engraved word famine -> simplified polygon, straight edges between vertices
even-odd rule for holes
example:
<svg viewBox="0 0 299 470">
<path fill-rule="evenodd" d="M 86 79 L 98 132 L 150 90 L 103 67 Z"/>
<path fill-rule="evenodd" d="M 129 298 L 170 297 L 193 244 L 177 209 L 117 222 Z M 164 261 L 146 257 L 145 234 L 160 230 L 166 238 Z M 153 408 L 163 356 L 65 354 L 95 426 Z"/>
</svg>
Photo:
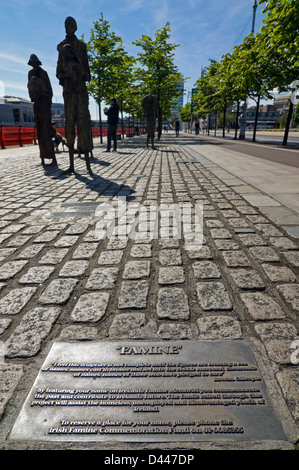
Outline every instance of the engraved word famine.
<svg viewBox="0 0 299 470">
<path fill-rule="evenodd" d="M 120 351 L 120 355 L 168 355 L 179 354 L 181 348 L 182 350 L 182 346 L 126 346 L 121 346 L 116 349 Z"/>
</svg>

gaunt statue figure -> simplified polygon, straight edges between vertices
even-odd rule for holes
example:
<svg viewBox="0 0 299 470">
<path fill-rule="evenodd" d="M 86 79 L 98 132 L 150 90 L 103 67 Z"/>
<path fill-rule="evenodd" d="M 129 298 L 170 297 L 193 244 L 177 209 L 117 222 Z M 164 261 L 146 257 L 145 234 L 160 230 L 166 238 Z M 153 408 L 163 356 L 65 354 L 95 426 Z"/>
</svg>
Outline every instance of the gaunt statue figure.
<svg viewBox="0 0 299 470">
<path fill-rule="evenodd" d="M 148 149 L 149 139 L 151 139 L 152 148 L 154 149 L 154 140 L 156 123 L 157 103 L 157 99 L 155 95 L 149 94 L 143 98 L 141 105 L 142 104 L 147 122 L 147 147 Z"/>
<path fill-rule="evenodd" d="M 47 72 L 40 67 L 42 64 L 36 55 L 32 54 L 30 57 L 28 64 L 32 67 L 28 74 L 28 83 L 27 85 L 30 98 L 34 105 L 34 115 L 41 160 L 43 166 L 45 163 L 45 159 L 52 159 L 52 164 L 57 165 L 53 143 L 51 134 L 52 130 L 51 121 L 51 105 L 53 93 L 50 81 Z"/>
<path fill-rule="evenodd" d="M 69 149 L 70 166 L 66 173 L 74 172 L 74 157 L 75 127 L 77 124 L 78 143 L 77 145 L 80 152 L 84 153 L 87 170 L 92 175 L 90 164 L 89 156 L 93 148 L 91 122 L 88 106 L 89 103 L 86 82 L 90 81 L 90 72 L 86 46 L 83 41 L 77 39 L 75 33 L 77 29 L 77 24 L 74 18 L 68 16 L 65 21 L 66 38 L 57 47 L 59 55 L 57 65 L 56 75 L 63 88 L 63 92 L 66 120 L 65 128 L 67 145 Z"/>
</svg>

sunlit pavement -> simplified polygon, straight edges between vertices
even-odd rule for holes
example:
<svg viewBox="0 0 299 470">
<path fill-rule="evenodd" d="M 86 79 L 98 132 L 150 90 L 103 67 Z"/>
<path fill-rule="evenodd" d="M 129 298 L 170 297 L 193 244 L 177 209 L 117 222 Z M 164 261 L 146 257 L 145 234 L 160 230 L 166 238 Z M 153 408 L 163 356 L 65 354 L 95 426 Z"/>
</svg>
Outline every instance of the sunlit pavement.
<svg viewBox="0 0 299 470">
<path fill-rule="evenodd" d="M 293 448 L 296 437 L 295 422 L 298 418 L 298 355 L 294 346 L 298 340 L 299 288 L 298 280 L 299 266 L 299 168 L 251 155 L 241 149 L 185 134 L 176 137 L 171 132 L 163 134 L 155 149 L 145 149 L 145 135 L 119 141 L 118 153 L 104 153 L 105 146 L 96 142 L 91 163 L 93 175 L 87 173 L 84 160 L 77 156 L 75 160 L 75 174 L 66 175 L 62 173 L 68 166 L 67 152 L 57 154 L 58 168 L 40 166 L 37 146 L 0 151 L 1 174 L 0 179 L 0 339 L 4 356 L 0 365 L 0 382 L 7 385 L 0 392 L 1 440 L 3 448 L 39 448 L 39 443 L 6 441 L 7 436 L 51 344 L 55 341 L 107 341 L 125 339 L 153 341 L 159 340 L 248 341 L 258 354 L 268 375 L 270 394 L 280 400 L 288 441 L 271 444 L 275 448 Z M 115 208 L 121 196 L 131 216 L 137 206 L 203 205 L 203 245 L 190 250 L 187 233 L 167 239 L 161 226 L 158 238 L 144 238 L 144 223 L 132 238 L 127 232 L 132 220 L 121 221 L 118 213 L 116 228 L 120 238 L 99 238 L 97 227 L 100 220 L 98 205 L 102 203 Z M 44 448 L 55 448 L 55 444 L 44 444 Z M 235 447 L 233 441 L 226 446 Z"/>
</svg>

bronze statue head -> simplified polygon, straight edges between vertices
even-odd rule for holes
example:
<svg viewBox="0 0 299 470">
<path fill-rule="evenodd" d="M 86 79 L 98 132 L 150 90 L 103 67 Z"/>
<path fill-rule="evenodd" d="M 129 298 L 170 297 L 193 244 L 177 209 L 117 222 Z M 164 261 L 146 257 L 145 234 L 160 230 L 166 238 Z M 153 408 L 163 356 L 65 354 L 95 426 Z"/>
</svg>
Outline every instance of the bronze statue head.
<svg viewBox="0 0 299 470">
<path fill-rule="evenodd" d="M 42 65 L 42 64 L 38 58 L 35 54 L 31 54 L 30 58 L 28 62 L 28 66 L 29 65 L 33 67 L 36 66 L 34 67 L 38 66 Z"/>
<path fill-rule="evenodd" d="M 76 20 L 72 17 L 67 17 L 65 21 L 65 26 L 66 34 L 69 35 L 73 35 L 77 30 L 77 24 Z"/>
</svg>

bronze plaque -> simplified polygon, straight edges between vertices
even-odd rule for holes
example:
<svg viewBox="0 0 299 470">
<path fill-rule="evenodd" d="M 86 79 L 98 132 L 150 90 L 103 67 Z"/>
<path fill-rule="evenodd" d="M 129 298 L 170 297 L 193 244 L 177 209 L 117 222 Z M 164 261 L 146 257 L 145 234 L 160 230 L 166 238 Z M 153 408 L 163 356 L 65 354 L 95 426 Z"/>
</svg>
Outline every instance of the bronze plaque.
<svg viewBox="0 0 299 470">
<path fill-rule="evenodd" d="M 287 440 L 281 424 L 270 401 L 265 383 L 249 345 L 242 341 L 198 341 L 140 342 L 131 340 L 118 342 L 78 343 L 54 343 L 38 375 L 10 434 L 9 438 L 68 442 L 73 441 L 125 441 L 129 442 L 228 441 Z"/>
</svg>

